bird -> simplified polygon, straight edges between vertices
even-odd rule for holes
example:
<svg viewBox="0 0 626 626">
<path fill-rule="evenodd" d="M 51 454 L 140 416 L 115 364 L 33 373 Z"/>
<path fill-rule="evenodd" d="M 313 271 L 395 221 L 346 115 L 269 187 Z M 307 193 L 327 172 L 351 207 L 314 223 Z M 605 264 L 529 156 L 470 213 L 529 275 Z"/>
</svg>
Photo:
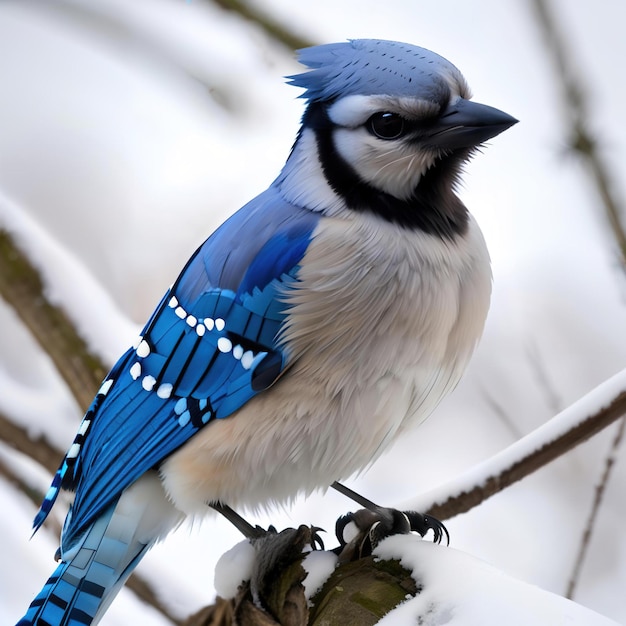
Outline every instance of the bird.
<svg viewBox="0 0 626 626">
<path fill-rule="evenodd" d="M 156 308 L 135 342 L 110 370 L 87 411 L 34 520 L 34 533 L 41 527 L 62 489 L 74 493 L 63 527 L 56 569 L 17 626 L 96 624 L 145 552 L 184 520 L 214 508 L 251 510 L 291 501 L 297 494 L 312 494 L 369 467 L 389 445 L 427 417 L 458 382 L 481 335 L 489 307 L 492 279 L 488 250 L 478 225 L 457 194 L 463 168 L 484 143 L 518 122 L 500 109 L 474 102 L 462 73 L 444 57 L 412 44 L 376 39 L 355 39 L 298 50 L 304 70 L 286 78 L 305 102 L 300 128 L 283 168 L 268 188 L 233 214 L 196 250 Z"/>
</svg>

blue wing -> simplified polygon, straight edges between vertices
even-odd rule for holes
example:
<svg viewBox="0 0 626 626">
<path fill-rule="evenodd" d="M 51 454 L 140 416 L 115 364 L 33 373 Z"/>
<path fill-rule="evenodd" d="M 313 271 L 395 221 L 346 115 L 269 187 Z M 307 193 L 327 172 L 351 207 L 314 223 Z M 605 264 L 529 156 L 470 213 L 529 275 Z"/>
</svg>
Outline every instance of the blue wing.
<svg viewBox="0 0 626 626">
<path fill-rule="evenodd" d="M 195 253 L 147 323 L 136 346 L 125 353 L 109 373 L 87 413 L 34 522 L 35 530 L 42 524 L 62 487 L 77 491 L 63 534 L 63 546 L 70 546 L 86 527 L 138 477 L 155 467 L 211 420 L 227 417 L 260 392 L 269 387 L 284 368 L 284 358 L 276 338 L 285 314 L 284 293 L 297 278 L 298 265 L 307 248 L 319 218 L 317 214 L 288 205 L 272 187 L 228 219 Z"/>
</svg>

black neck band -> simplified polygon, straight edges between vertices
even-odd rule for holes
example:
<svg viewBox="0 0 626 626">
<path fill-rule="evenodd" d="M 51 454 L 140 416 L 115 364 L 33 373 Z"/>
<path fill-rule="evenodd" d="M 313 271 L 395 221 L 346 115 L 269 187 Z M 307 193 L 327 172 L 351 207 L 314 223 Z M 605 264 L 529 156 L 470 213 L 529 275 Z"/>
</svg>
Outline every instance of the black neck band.
<svg viewBox="0 0 626 626">
<path fill-rule="evenodd" d="M 402 200 L 376 188 L 361 179 L 353 168 L 337 152 L 333 137 L 334 126 L 327 114 L 325 104 L 313 102 L 309 105 L 303 117 L 303 127 L 310 128 L 315 132 L 319 156 L 325 177 L 334 191 L 343 198 L 350 209 L 357 211 L 368 211 L 388 221 L 409 229 L 415 229 L 450 239 L 466 232 L 468 219 L 467 209 L 453 191 L 462 163 L 469 157 L 468 151 L 453 154 L 443 158 L 422 176 L 410 199 Z"/>
</svg>

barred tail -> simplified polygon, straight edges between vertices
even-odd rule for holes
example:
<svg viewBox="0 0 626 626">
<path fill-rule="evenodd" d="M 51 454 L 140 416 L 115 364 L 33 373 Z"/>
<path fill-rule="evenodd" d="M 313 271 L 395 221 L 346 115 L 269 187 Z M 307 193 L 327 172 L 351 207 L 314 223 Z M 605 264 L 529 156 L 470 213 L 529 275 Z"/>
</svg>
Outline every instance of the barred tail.
<svg viewBox="0 0 626 626">
<path fill-rule="evenodd" d="M 125 519 L 115 514 L 115 504 L 94 523 L 80 540 L 78 546 L 71 550 L 71 557 L 61 562 L 32 603 L 23 618 L 18 622 L 17 626 L 83 626 L 98 622 L 104 612 L 143 555 L 153 543 L 145 544 L 137 541 L 134 531 L 124 523 Z"/>
</svg>

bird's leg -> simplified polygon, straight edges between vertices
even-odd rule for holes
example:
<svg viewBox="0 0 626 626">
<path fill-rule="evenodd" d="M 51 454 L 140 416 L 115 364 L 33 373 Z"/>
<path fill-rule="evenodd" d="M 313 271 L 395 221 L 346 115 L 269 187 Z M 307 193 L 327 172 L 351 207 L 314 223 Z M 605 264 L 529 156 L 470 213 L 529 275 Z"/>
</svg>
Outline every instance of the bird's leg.
<svg viewBox="0 0 626 626">
<path fill-rule="evenodd" d="M 259 526 L 254 527 L 250 524 L 241 516 L 229 506 L 218 502 L 212 502 L 208 505 L 221 514 L 230 522 L 248 539 L 257 539 L 269 533 L 276 533 L 276 529 L 271 525 L 266 531 Z"/>
<path fill-rule="evenodd" d="M 281 533 L 277 532 L 276 528 L 272 525 L 266 530 L 258 525 L 254 527 L 229 506 L 218 502 L 212 502 L 208 505 L 221 514 L 239 530 L 247 539 L 252 540 L 253 543 L 260 539 L 265 538 L 268 534 L 275 535 L 283 534 L 287 531 L 295 531 L 295 529 L 287 529 Z M 323 529 L 312 525 L 309 529 L 311 537 L 311 547 L 315 550 L 319 549 L 324 551 L 324 544 L 322 539 L 319 534 Z M 301 526 L 299 530 L 306 527 Z"/>
<path fill-rule="evenodd" d="M 382 508 L 373 502 L 362 496 L 356 492 L 335 480 L 331 485 L 331 487 L 346 496 L 359 504 L 365 508 L 373 512 L 377 511 Z"/>
<path fill-rule="evenodd" d="M 334 482 L 331 486 L 336 490 L 366 508 L 355 513 L 350 513 L 338 519 L 336 525 L 336 536 L 340 543 L 338 550 L 341 560 L 352 560 L 371 554 L 372 549 L 385 537 L 395 534 L 404 534 L 414 531 L 419 533 L 423 538 L 429 530 L 433 531 L 434 541 L 439 544 L 444 537 L 449 545 L 449 533 L 443 524 L 435 518 L 412 511 L 401 512 L 395 509 L 380 506 L 371 501 L 338 482 Z M 348 538 L 346 530 L 351 522 L 357 531 Z"/>
</svg>

